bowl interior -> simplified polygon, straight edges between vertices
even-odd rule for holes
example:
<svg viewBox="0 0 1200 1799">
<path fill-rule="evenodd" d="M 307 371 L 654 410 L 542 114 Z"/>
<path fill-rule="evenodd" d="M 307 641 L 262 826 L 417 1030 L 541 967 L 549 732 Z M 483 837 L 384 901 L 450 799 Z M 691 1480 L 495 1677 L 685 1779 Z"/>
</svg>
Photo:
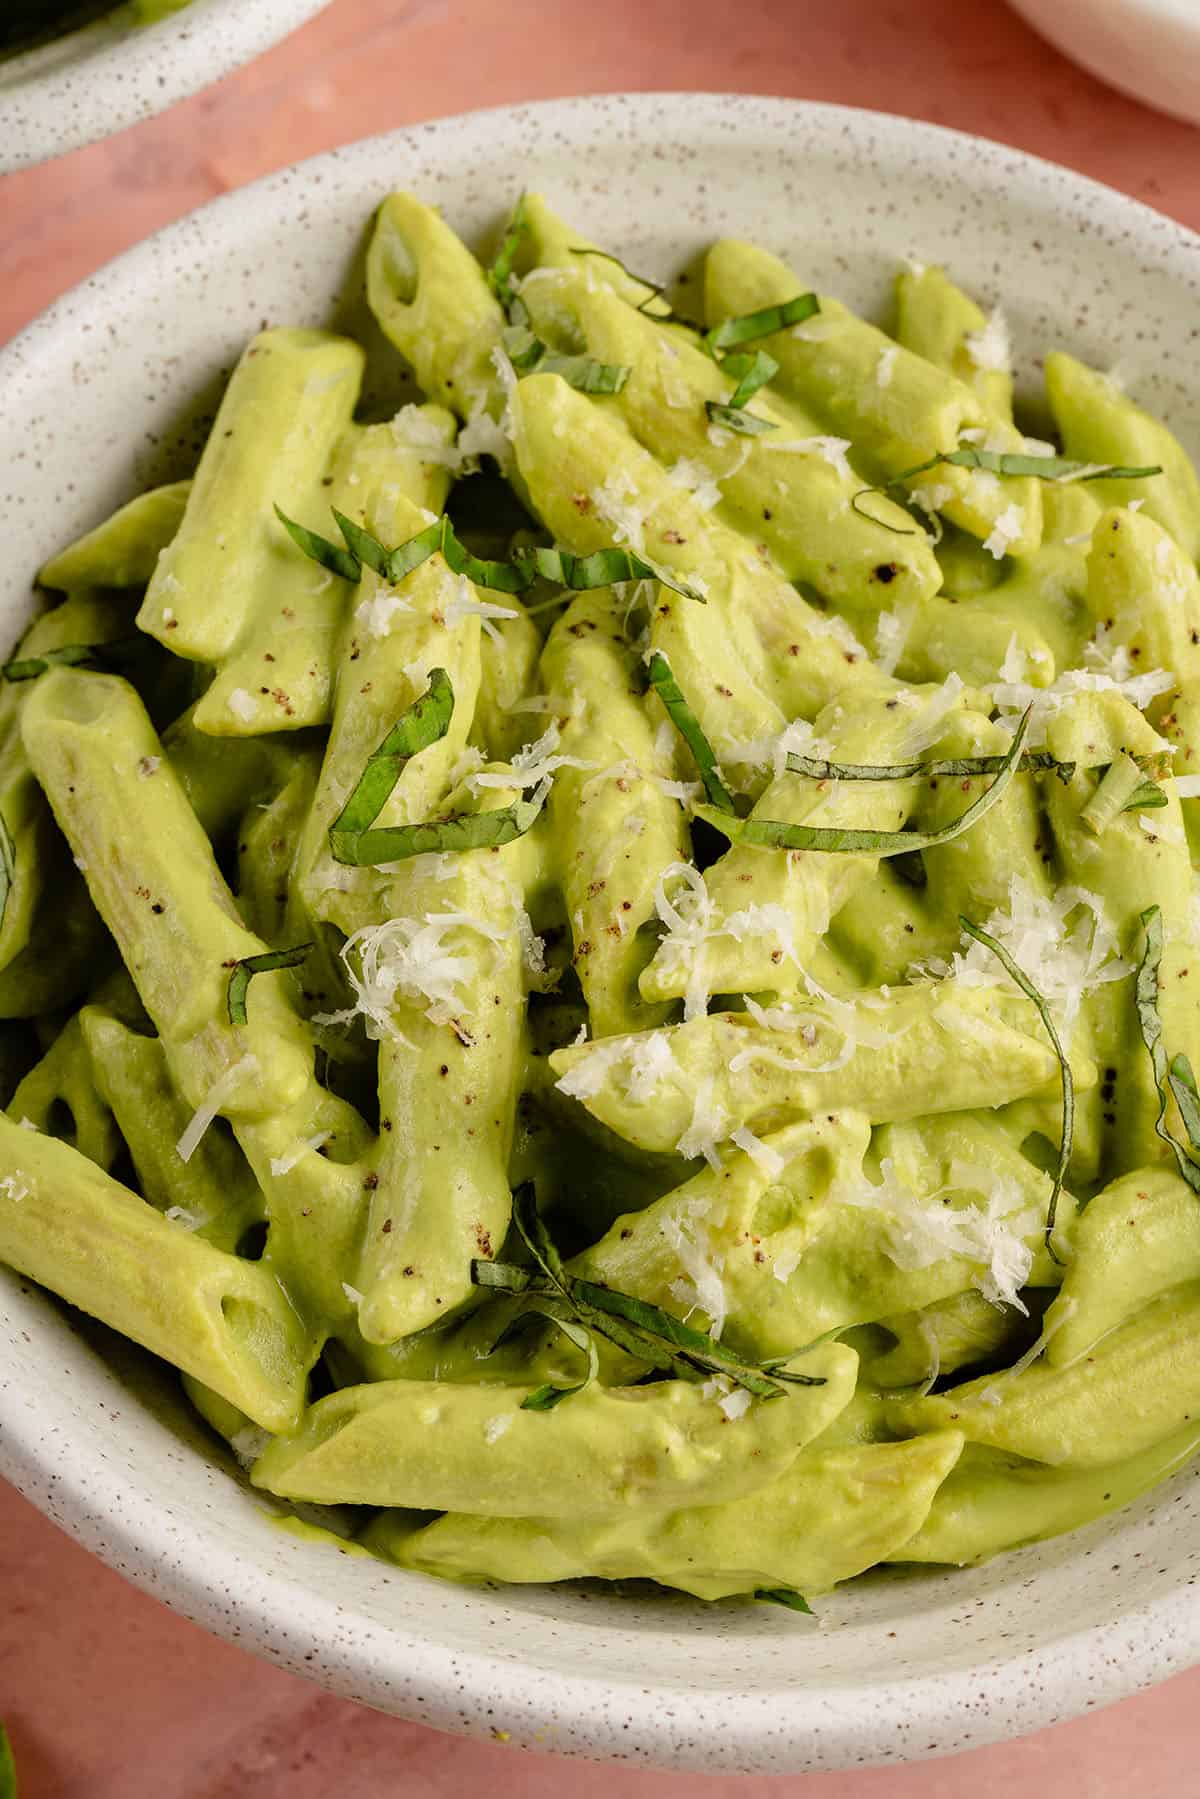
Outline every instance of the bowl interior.
<svg viewBox="0 0 1200 1799">
<path fill-rule="evenodd" d="M 977 1570 L 870 1578 L 823 1600 L 816 1627 L 765 1607 L 716 1606 L 583 1589 L 474 1591 L 408 1575 L 285 1535 L 187 1412 L 165 1372 L 9 1274 L 0 1273 L 0 1467 L 47 1512 L 122 1571 L 210 1627 L 365 1702 L 452 1729 L 504 1729 L 531 1746 L 679 1766 L 777 1772 L 935 1754 L 1036 1727 L 1158 1679 L 1198 1654 L 1196 1479 L 1185 1474 L 1116 1518 Z M 804 281 L 879 313 L 899 259 L 936 260 L 1010 318 L 1024 385 L 1033 388 L 1044 349 L 1060 344 L 1107 368 L 1118 360 L 1132 390 L 1200 451 L 1192 340 L 1196 310 L 1196 242 L 1167 221 L 1068 173 L 983 142 L 877 115 L 778 101 L 710 96 L 636 96 L 565 102 L 470 116 L 369 141 L 283 173 L 180 222 L 71 293 L 0 357 L 7 402 L 0 427 L 7 540 L 0 632 L 8 641 L 31 604 L 30 575 L 47 553 L 148 483 L 186 470 L 223 379 L 247 337 L 264 322 L 361 325 L 359 262 L 368 213 L 392 185 L 439 203 L 468 238 L 483 242 L 521 186 L 534 187 L 635 267 L 667 275 L 719 233 L 750 237 L 788 256 Z M 379 402 L 396 376 L 375 342 Z"/>
</svg>

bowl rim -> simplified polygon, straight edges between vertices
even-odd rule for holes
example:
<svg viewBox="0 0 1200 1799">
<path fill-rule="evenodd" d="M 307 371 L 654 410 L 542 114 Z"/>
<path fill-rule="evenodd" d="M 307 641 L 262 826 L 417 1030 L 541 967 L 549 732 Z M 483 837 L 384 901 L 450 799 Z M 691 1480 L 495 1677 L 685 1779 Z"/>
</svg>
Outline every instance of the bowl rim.
<svg viewBox="0 0 1200 1799">
<path fill-rule="evenodd" d="M 1200 1605 L 1185 1585 L 1163 1596 L 1126 1606 L 1119 1616 L 1001 1656 L 874 1685 L 871 1694 L 887 1693 L 887 1716 L 906 1720 L 904 1734 L 862 1755 L 864 1689 L 846 1684 L 787 1689 L 805 1702 L 788 1707 L 782 1692 L 643 1684 L 542 1667 L 517 1695 L 502 1674 L 514 1664 L 480 1649 L 467 1653 L 432 1643 L 404 1618 L 389 1625 L 391 1665 L 420 1667 L 424 1719 L 442 1730 L 488 1734 L 487 1706 L 501 1676 L 506 1732 L 514 1745 L 551 1753 L 604 1756 L 604 1748 L 556 1741 L 564 1717 L 598 1724 L 604 1701 L 618 1695 L 629 1725 L 621 1740 L 621 1759 L 645 1765 L 700 1771 L 776 1772 L 914 1759 L 909 1745 L 954 1729 L 936 1752 L 950 1753 L 1029 1732 L 1152 1685 L 1200 1660 Z M 1011 192 L 1014 182 L 1044 196 L 1046 179 L 1068 187 L 1055 198 L 1070 208 L 1119 207 L 1129 240 L 1153 262 L 1181 250 L 1194 259 L 1200 236 L 1129 196 L 1053 162 L 971 134 L 870 109 L 754 94 L 646 91 L 508 103 L 396 129 L 318 154 L 210 201 L 112 259 L 53 303 L 0 350 L 0 384 L 11 360 L 54 356 L 56 339 L 77 329 L 76 306 L 83 297 L 91 309 L 136 288 L 164 242 L 196 240 L 198 221 L 250 219 L 275 197 L 295 201 L 297 177 L 320 180 L 323 168 L 373 162 L 384 148 L 435 153 L 457 133 L 515 113 L 581 140 L 615 104 L 626 107 L 626 123 L 676 107 L 697 139 L 708 125 L 738 110 L 759 129 L 782 129 L 800 113 L 822 125 L 871 134 L 873 151 L 956 162 L 967 145 L 989 165 L 988 177 Z M 69 1534 L 140 1587 L 215 1634 L 296 1671 L 288 1636 L 298 1597 L 314 1641 L 346 1638 L 344 1608 L 287 1573 L 269 1571 L 238 1550 L 214 1549 L 212 1530 L 187 1516 L 172 1516 L 173 1554 L 157 1561 L 152 1546 L 163 1513 L 145 1494 L 122 1487 L 120 1468 L 47 1465 L 45 1424 L 0 1384 L 0 1474 L 43 1510 L 50 1508 Z M 317 1662 L 303 1672 L 345 1697 L 388 1710 L 393 1688 L 362 1645 L 333 1669 Z M 1003 1718 L 980 1706 L 981 1692 L 1001 1674 L 1009 1678 Z M 218 1583 L 210 1565 L 217 1552 L 238 1577 Z M 823 1747 L 819 1764 L 810 1758 L 817 1735 Z"/>
<path fill-rule="evenodd" d="M 109 137 L 163 111 L 251 61 L 324 9 L 331 0 L 211 0 L 194 0 L 181 11 L 133 28 L 81 57 L 38 72 L 41 50 L 20 52 L 0 62 L 0 95 L 6 111 L 21 108 L 19 119 L 0 145 L 0 175 L 23 170 Z M 103 28 L 103 19 L 64 35 L 63 42 Z M 80 86 L 85 81 L 86 93 L 81 101 Z"/>
</svg>

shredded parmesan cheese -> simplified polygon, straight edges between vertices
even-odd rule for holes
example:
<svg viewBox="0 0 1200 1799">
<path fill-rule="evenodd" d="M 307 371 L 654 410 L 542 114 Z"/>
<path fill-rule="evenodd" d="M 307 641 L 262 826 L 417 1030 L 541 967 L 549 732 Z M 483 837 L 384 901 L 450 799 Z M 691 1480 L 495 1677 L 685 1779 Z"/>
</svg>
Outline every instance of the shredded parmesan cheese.
<svg viewBox="0 0 1200 1799">
<path fill-rule="evenodd" d="M 1023 509 L 1011 503 L 997 518 L 992 531 L 983 542 L 983 548 L 998 560 L 1006 554 L 1014 542 L 1018 540 L 1024 530 L 1025 522 Z"/>
<path fill-rule="evenodd" d="M 324 1132 L 299 1141 L 292 1150 L 285 1152 L 282 1156 L 270 1158 L 270 1171 L 273 1176 L 278 1177 L 285 1175 L 300 1162 L 307 1153 L 319 1150 L 329 1139 L 329 1132 Z"/>
<path fill-rule="evenodd" d="M 237 687 L 229 693 L 226 703 L 229 711 L 242 722 L 249 722 L 256 717 L 257 707 L 253 697 L 245 688 Z"/>
<path fill-rule="evenodd" d="M 967 334 L 964 339 L 964 348 L 977 369 L 1007 374 L 1011 367 L 1011 344 L 1008 326 L 1003 312 L 997 307 L 989 316 L 983 328 L 976 332 Z"/>
<path fill-rule="evenodd" d="M 786 1166 L 786 1160 L 780 1153 L 753 1133 L 744 1125 L 731 1133 L 730 1140 L 740 1149 L 772 1180 L 778 1179 Z"/>
<path fill-rule="evenodd" d="M 176 1145 L 176 1151 L 181 1161 L 188 1162 L 208 1128 L 220 1113 L 223 1106 L 236 1091 L 241 1081 L 257 1072 L 258 1066 L 257 1058 L 252 1054 L 245 1054 L 234 1063 L 214 1083 L 206 1098 L 196 1110 Z"/>
</svg>

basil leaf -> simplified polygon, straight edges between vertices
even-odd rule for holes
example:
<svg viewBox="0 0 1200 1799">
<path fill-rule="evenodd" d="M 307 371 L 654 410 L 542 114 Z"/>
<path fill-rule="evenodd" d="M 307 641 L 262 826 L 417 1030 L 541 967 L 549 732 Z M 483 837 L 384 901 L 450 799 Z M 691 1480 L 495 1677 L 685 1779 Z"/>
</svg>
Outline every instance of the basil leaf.
<svg viewBox="0 0 1200 1799">
<path fill-rule="evenodd" d="M 991 951 L 1020 989 L 1035 1005 L 1059 1063 L 1061 1084 L 1063 1120 L 1059 1154 L 1044 1230 L 1045 1246 L 1052 1260 L 1062 1265 L 1052 1241 L 1059 1197 L 1064 1184 L 1072 1153 L 1075 1105 L 1073 1075 L 1047 1002 L 1005 948 L 992 936 L 961 914 L 958 922 L 964 931 Z"/>
<path fill-rule="evenodd" d="M 755 1600 L 783 1606 L 791 1610 L 811 1616 L 815 1616 L 811 1607 L 803 1596 L 796 1590 L 789 1588 L 760 1588 L 755 1590 L 753 1596 Z"/>
<path fill-rule="evenodd" d="M 775 429 L 775 423 L 748 412 L 741 408 L 709 400 L 704 403 L 707 416 L 712 423 L 741 435 L 756 436 Z"/>
<path fill-rule="evenodd" d="M 335 860 L 347 866 L 378 866 L 428 853 L 462 852 L 479 848 L 504 846 L 520 837 L 532 826 L 541 812 L 550 782 L 544 782 L 531 799 L 520 799 L 502 809 L 400 826 L 385 827 L 352 833 L 331 826 L 329 837 L 331 852 Z"/>
<path fill-rule="evenodd" d="M 732 842 L 754 847 L 825 852 L 867 853 L 890 856 L 921 851 L 953 840 L 976 824 L 1002 797 L 1018 768 L 1031 717 L 1031 708 L 1023 714 L 1009 751 L 1002 759 L 992 784 L 957 819 L 933 832 L 900 831 L 811 826 L 751 817 L 739 819 L 710 806 L 697 806 L 694 814 L 712 825 Z"/>
<path fill-rule="evenodd" d="M 358 563 L 366 566 L 382 578 L 390 579 L 390 559 L 388 550 L 369 532 L 335 508 L 330 509 L 350 553 Z"/>
<path fill-rule="evenodd" d="M 1162 913 L 1156 904 L 1142 912 L 1140 919 L 1145 935 L 1145 950 L 1135 978 L 1135 1004 L 1142 1038 L 1151 1059 L 1158 1100 L 1158 1110 L 1154 1128 L 1160 1139 L 1170 1147 L 1180 1175 L 1193 1191 L 1200 1194 L 1200 1168 L 1170 1132 L 1165 1122 L 1171 1068 L 1162 1041 L 1162 1025 L 1158 1010 L 1159 972 L 1163 948 Z"/>
<path fill-rule="evenodd" d="M 999 773 L 1007 758 L 997 755 L 879 765 L 840 763 L 790 752 L 785 760 L 788 771 L 820 781 L 837 780 L 856 780 L 879 781 L 914 778 L 956 778 Z M 1033 751 L 1021 755 L 1018 772 L 1052 772 L 1068 785 L 1076 770 L 1076 763 L 1060 761 L 1047 751 Z"/>
<path fill-rule="evenodd" d="M 509 309 L 516 292 L 513 283 L 513 269 L 520 243 L 528 228 L 524 210 L 525 196 L 523 192 L 519 197 L 493 262 L 486 272 L 488 284 L 505 310 Z"/>
<path fill-rule="evenodd" d="M 1135 479 L 1146 478 L 1163 472 L 1160 465 L 1133 467 L 1109 464 L 1099 466 L 1061 457 L 995 452 L 965 446 L 947 454 L 922 467 L 935 467 L 937 462 L 1013 476 L 1027 476 L 1065 482 L 1107 479 Z M 896 479 L 907 479 L 906 474 Z"/>
<path fill-rule="evenodd" d="M 470 1268 L 474 1284 L 505 1293 L 536 1295 L 532 1309 L 542 1311 L 564 1329 L 572 1322 L 582 1335 L 595 1331 L 656 1371 L 690 1379 L 704 1371 L 724 1375 L 757 1398 L 780 1398 L 789 1383 L 814 1386 L 825 1385 L 824 1377 L 795 1373 L 773 1366 L 771 1371 L 745 1362 L 707 1334 L 697 1330 L 650 1302 L 571 1275 L 564 1268 L 544 1223 L 537 1212 L 532 1183 L 525 1183 L 513 1196 L 513 1222 L 538 1266 L 536 1272 L 514 1265 L 474 1260 Z M 547 1409 L 560 1401 L 538 1388 L 536 1409 Z M 513 1320 L 499 1336 L 498 1345 L 516 1325 Z"/>
<path fill-rule="evenodd" d="M 582 1391 L 599 1376 L 599 1358 L 593 1336 L 585 1327 L 570 1320 L 546 1313 L 569 1340 L 587 1356 L 587 1369 L 581 1381 L 563 1388 L 549 1383 L 537 1389 L 522 1401 L 521 1408 L 542 1411 L 551 1409 L 570 1397 Z"/>
<path fill-rule="evenodd" d="M 703 604 L 704 596 L 695 589 L 634 551 L 615 547 L 601 549 L 581 557 L 560 548 L 535 547 L 517 551 L 515 559 L 517 567 L 528 572 L 528 586 L 537 575 L 573 591 L 582 591 L 632 580 L 652 579 L 687 598 Z"/>
<path fill-rule="evenodd" d="M 447 522 L 443 516 L 389 552 L 386 569 L 386 578 L 393 584 L 397 583 L 444 546 Z"/>
<path fill-rule="evenodd" d="M 683 1360 L 694 1368 L 724 1374 L 757 1397 L 767 1399 L 779 1397 L 783 1391 L 776 1376 L 767 1376 L 761 1369 L 746 1364 L 706 1333 L 700 1332 L 652 1303 L 585 1280 L 575 1279 L 572 1283 L 572 1295 L 599 1312 L 616 1316 L 681 1353 Z M 799 1384 L 825 1384 L 819 1377 L 794 1377 Z"/>
<path fill-rule="evenodd" d="M 705 333 L 703 343 L 711 354 L 733 348 L 807 320 L 819 311 L 819 300 L 815 293 L 801 293 L 785 302 L 737 317 L 730 318 Z"/>
<path fill-rule="evenodd" d="M 757 352 L 736 354 L 725 357 L 720 364 L 722 372 L 729 375 L 737 384 L 728 401 L 730 408 L 741 409 L 764 386 L 773 380 L 779 369 L 778 361 L 763 350 Z"/>
<path fill-rule="evenodd" d="M 529 372 L 536 367 L 545 350 L 545 346 L 526 324 L 511 324 L 502 331 L 502 344 L 515 370 L 521 373 Z"/>
<path fill-rule="evenodd" d="M 454 711 L 454 696 L 450 679 L 444 668 L 430 670 L 428 687 L 405 711 L 369 757 L 361 775 L 340 814 L 329 829 L 331 847 L 335 835 L 344 838 L 360 835 L 375 821 L 394 788 L 404 766 L 409 759 L 445 736 Z"/>
<path fill-rule="evenodd" d="M 16 876 L 16 853 L 15 844 L 6 821 L 0 813 L 0 928 L 2 928 L 8 901 Z"/>
<path fill-rule="evenodd" d="M 228 985 L 227 1006 L 229 1021 L 233 1026 L 245 1026 L 248 1021 L 246 1002 L 250 980 L 256 974 L 298 966 L 307 956 L 314 946 L 310 941 L 289 949 L 264 953 L 239 960 L 232 969 Z"/>
<path fill-rule="evenodd" d="M 520 1265 L 475 1258 L 470 1263 L 470 1278 L 475 1285 L 492 1288 L 506 1293 L 521 1294 L 529 1288 L 534 1278 L 529 1270 Z"/>
<path fill-rule="evenodd" d="M 735 813 L 735 802 L 720 778 L 714 753 L 701 727 L 674 678 L 667 660 L 660 651 L 654 651 L 648 665 L 649 681 L 675 727 L 686 742 L 696 764 L 705 790 L 714 805 L 729 813 Z"/>
<path fill-rule="evenodd" d="M 276 504 L 274 508 L 276 515 L 293 540 L 304 554 L 336 575 L 353 583 L 359 580 L 361 571 L 358 559 L 348 550 L 334 544 L 329 540 L 292 519 Z"/>
<path fill-rule="evenodd" d="M 547 350 L 538 365 L 539 372 L 556 374 L 576 390 L 588 394 L 611 395 L 618 393 L 624 386 L 631 372 L 630 366 L 606 363 L 585 355 L 566 355 Z"/>
<path fill-rule="evenodd" d="M 537 1207 L 535 1188 L 533 1181 L 524 1181 L 512 1194 L 512 1222 L 517 1231 L 542 1273 L 557 1286 L 565 1291 L 565 1276 L 561 1260 Z"/>
<path fill-rule="evenodd" d="M 1200 1097 L 1191 1063 L 1186 1054 L 1180 1053 L 1171 1060 L 1168 1084 L 1177 1104 L 1191 1144 L 1194 1149 L 1200 1150 Z"/>
</svg>

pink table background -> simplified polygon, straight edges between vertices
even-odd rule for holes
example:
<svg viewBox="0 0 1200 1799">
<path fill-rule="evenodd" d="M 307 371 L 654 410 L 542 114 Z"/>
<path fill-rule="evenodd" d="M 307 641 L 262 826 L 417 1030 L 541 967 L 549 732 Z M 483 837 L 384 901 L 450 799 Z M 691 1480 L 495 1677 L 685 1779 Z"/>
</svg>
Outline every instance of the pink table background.
<svg viewBox="0 0 1200 1799">
<path fill-rule="evenodd" d="M 0 341 L 102 262 L 176 216 L 273 168 L 365 134 L 477 106 L 585 91 L 667 88 L 759 91 L 900 111 L 986 135 L 1078 168 L 1200 229 L 1200 134 L 1108 91 L 1053 52 L 995 0 L 658 0 L 338 0 L 325 13 L 257 64 L 158 119 L 52 164 L 0 181 Z M 1016 1743 L 911 1768 L 784 1779 L 705 1779 L 607 1770 L 450 1738 L 353 1707 L 208 1637 L 106 1571 L 0 1483 L 0 1705 L 17 1749 L 24 1799 L 373 1799 L 449 1799 L 486 1789 L 498 1799 L 616 1799 L 948 1799 L 1057 1791 L 1074 1799 L 1183 1799 L 1200 1789 L 1195 1770 L 1200 1669 L 1105 1712 Z"/>
</svg>

